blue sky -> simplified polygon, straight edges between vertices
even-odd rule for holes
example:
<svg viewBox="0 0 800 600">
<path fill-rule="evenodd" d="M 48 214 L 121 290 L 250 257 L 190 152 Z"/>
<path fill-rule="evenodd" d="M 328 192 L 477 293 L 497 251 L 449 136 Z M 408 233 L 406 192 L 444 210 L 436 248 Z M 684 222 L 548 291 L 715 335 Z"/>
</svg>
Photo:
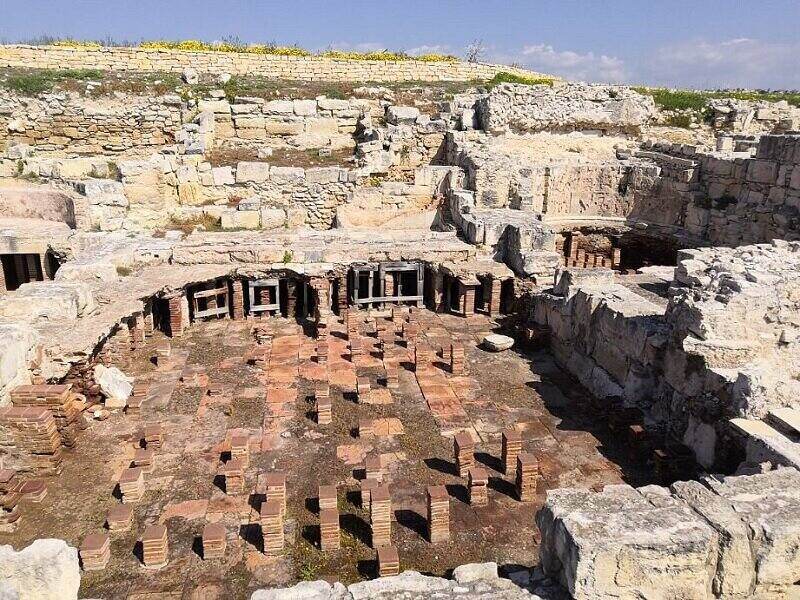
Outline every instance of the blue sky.
<svg viewBox="0 0 800 600">
<path fill-rule="evenodd" d="M 483 40 L 485 60 L 514 63 L 574 79 L 694 87 L 735 87 L 800 88 L 800 0 L 672 0 L 665 2 L 642 0 L 562 0 L 558 1 L 514 0 L 412 0 L 384 2 L 377 0 L 302 0 L 284 1 L 262 0 L 0 0 L 0 40 L 17 41 L 44 35 L 90 39 L 110 37 L 134 41 L 157 38 L 214 40 L 233 35 L 247 42 L 295 43 L 310 49 L 339 48 L 368 49 L 386 48 L 413 52 L 440 51 L 461 55 L 473 40 Z"/>
</svg>

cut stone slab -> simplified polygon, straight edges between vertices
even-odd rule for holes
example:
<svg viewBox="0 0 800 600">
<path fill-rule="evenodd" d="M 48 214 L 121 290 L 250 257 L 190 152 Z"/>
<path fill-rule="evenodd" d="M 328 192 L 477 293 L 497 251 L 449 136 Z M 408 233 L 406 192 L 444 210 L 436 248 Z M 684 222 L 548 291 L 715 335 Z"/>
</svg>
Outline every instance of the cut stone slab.
<svg viewBox="0 0 800 600">
<path fill-rule="evenodd" d="M 116 367 L 107 367 L 101 364 L 97 364 L 94 370 L 94 378 L 106 399 L 105 404 L 106 408 L 124 408 L 133 390 L 133 378 L 126 375 Z"/>
<path fill-rule="evenodd" d="M 514 339 L 510 337 L 498 334 L 491 334 L 484 337 L 481 344 L 487 349 L 493 352 L 501 352 L 512 348 L 514 344 Z"/>
<path fill-rule="evenodd" d="M 13 592 L 17 593 L 20 600 L 77 600 L 80 583 L 80 570 L 77 549 L 69 546 L 63 540 L 51 539 L 40 539 L 34 541 L 31 545 L 16 553 L 11 545 L 0 546 L 0 598 L 3 594 L 13 598 Z"/>
</svg>

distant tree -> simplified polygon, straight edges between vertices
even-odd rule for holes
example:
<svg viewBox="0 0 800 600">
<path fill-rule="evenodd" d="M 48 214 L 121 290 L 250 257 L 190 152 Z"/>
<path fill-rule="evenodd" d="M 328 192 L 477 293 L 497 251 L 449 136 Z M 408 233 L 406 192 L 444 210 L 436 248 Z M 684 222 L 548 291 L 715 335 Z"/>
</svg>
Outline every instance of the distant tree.
<svg viewBox="0 0 800 600">
<path fill-rule="evenodd" d="M 466 47 L 465 58 L 467 62 L 472 63 L 481 62 L 486 49 L 482 39 L 475 39 Z"/>
</svg>

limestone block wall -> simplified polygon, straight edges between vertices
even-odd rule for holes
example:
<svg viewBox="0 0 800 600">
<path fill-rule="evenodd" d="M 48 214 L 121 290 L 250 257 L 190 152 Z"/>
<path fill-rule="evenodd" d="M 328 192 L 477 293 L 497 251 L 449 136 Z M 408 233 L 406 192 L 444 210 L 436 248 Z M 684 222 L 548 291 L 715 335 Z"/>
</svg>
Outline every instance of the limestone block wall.
<svg viewBox="0 0 800 600">
<path fill-rule="evenodd" d="M 300 147 L 355 147 L 353 138 L 358 119 L 366 112 L 378 109 L 377 101 L 366 99 L 354 99 L 344 100 L 321 97 L 316 99 L 266 101 L 256 97 L 236 97 L 232 103 L 225 99 L 201 100 L 198 104 L 199 111 L 212 113 L 214 117 L 216 142 L 221 145 L 227 142 L 256 143 L 277 138 L 289 139 L 293 145 Z"/>
<path fill-rule="evenodd" d="M 788 598 L 797 593 L 796 582 L 800 576 L 800 554 L 798 550 L 798 521 L 800 472 L 791 467 L 763 473 L 675 483 L 669 487 L 648 486 L 636 489 L 626 485 L 608 486 L 601 492 L 575 489 L 552 490 L 536 519 L 543 539 L 540 547 L 541 565 L 546 575 L 558 579 L 576 600 L 603 598 L 689 598 L 700 600 L 746 598 Z"/>
<path fill-rule="evenodd" d="M 621 397 L 627 404 L 639 406 L 653 423 L 661 426 L 694 450 L 697 460 L 706 467 L 727 462 L 737 450 L 728 421 L 736 417 L 764 417 L 771 409 L 794 406 L 800 390 L 797 378 L 799 324 L 796 317 L 800 308 L 797 302 L 799 244 L 777 241 L 770 245 L 680 251 L 667 310 L 614 282 L 612 272 L 596 269 L 590 271 L 572 270 L 563 273 L 551 292 L 533 296 L 530 320 L 549 329 L 554 356 L 598 398 Z"/>
<path fill-rule="evenodd" d="M 678 223 L 693 235 L 715 245 L 736 246 L 765 242 L 775 239 L 800 240 L 800 135 L 765 135 L 760 138 L 755 157 L 745 153 L 728 153 L 704 151 L 692 146 L 663 143 L 645 143 L 642 157 L 651 160 L 661 168 L 658 195 L 675 207 Z"/>
<path fill-rule="evenodd" d="M 656 194 L 658 170 L 648 162 L 639 160 L 596 160 L 518 156 L 511 151 L 498 148 L 482 134 L 471 132 L 448 132 L 446 142 L 446 162 L 463 168 L 466 175 L 467 187 L 476 192 L 476 205 L 489 208 L 513 208 L 555 217 L 566 215 L 613 217 L 626 217 L 636 214 L 651 214 L 657 219 L 662 218 L 664 211 L 663 202 L 659 201 L 645 207 Z"/>
<path fill-rule="evenodd" d="M 553 86 L 545 85 L 533 85 L 505 84 L 494 87 L 489 93 L 480 97 L 476 104 L 477 121 L 480 128 L 492 133 L 512 132 L 517 133 L 529 133 L 541 131 L 598 131 L 606 133 L 637 133 L 656 115 L 656 108 L 652 97 L 642 95 L 627 87 L 622 86 L 590 85 L 579 83 L 556 82 Z"/>
<path fill-rule="evenodd" d="M 800 124 L 800 108 L 789 105 L 786 101 L 775 102 L 728 99 L 710 99 L 707 104 L 712 124 L 715 130 L 729 132 L 735 134 L 755 135 L 767 133 L 783 133 L 797 129 Z"/>
<path fill-rule="evenodd" d="M 67 151 L 85 154 L 115 154 L 138 148 L 152 148 L 171 143 L 182 122 L 182 101 L 176 96 L 153 98 L 131 95 L 99 99 L 85 98 L 73 93 L 46 94 L 36 98 L 20 97 L 5 91 L 0 91 L 0 147 L 18 143 L 28 145 L 40 151 Z"/>
<path fill-rule="evenodd" d="M 441 182 L 450 169 L 442 167 L 428 167 L 418 170 L 412 182 L 386 181 L 372 186 L 368 171 L 343 167 L 324 167 L 304 168 L 271 166 L 267 161 L 241 161 L 234 167 L 226 166 L 214 167 L 200 155 L 175 155 L 160 154 L 141 159 L 61 158 L 30 156 L 19 160 L 24 173 L 55 186 L 48 194 L 69 199 L 76 216 L 69 221 L 82 228 L 106 231 L 154 229 L 206 214 L 221 220 L 226 229 L 272 229 L 286 227 L 309 226 L 316 229 L 328 229 L 335 223 L 338 209 L 352 203 L 357 211 L 400 215 L 427 209 L 440 190 Z M 34 196 L 27 189 L 20 192 L 25 198 Z M 360 221 L 370 216 L 364 214 L 355 220 Z"/>
<path fill-rule="evenodd" d="M 0 67 L 35 67 L 47 69 L 91 68 L 111 71 L 180 72 L 190 67 L 201 73 L 243 75 L 253 74 L 263 77 L 286 80 L 360 82 L 371 81 L 467 81 L 491 79 L 497 72 L 505 71 L 533 77 L 537 74 L 510 66 L 479 63 L 454 62 L 392 61 L 362 61 L 342 60 L 311 56 L 299 57 L 204 51 L 194 52 L 115 47 L 101 48 L 79 48 L 46 46 L 2 45 L 0 49 Z"/>
</svg>

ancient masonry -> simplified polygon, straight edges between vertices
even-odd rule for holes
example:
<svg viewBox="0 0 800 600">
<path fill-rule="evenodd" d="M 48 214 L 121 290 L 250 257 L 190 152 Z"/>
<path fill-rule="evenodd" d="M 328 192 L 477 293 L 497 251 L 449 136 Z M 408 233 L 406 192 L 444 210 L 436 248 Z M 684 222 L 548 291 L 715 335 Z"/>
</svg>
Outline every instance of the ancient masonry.
<svg viewBox="0 0 800 600">
<path fill-rule="evenodd" d="M 0 545 L 0 597 L 43 590 L 39 597 L 277 597 L 364 598 L 408 594 L 447 598 L 789 599 L 800 593 L 800 139 L 800 110 L 786 103 L 716 99 L 706 106 L 709 120 L 692 130 L 676 129 L 651 98 L 630 88 L 579 83 L 472 85 L 511 68 L 463 62 L 363 61 L 113 48 L 0 46 L 0 68 L 98 68 L 106 83 L 124 76 L 145 85 L 156 72 L 181 73 L 184 83 L 162 95 L 60 89 L 31 96 L 0 90 Z M 233 95 L 221 89 L 228 75 L 294 80 L 292 93 Z M 353 82 L 345 94 L 318 95 L 319 83 Z"/>
</svg>

